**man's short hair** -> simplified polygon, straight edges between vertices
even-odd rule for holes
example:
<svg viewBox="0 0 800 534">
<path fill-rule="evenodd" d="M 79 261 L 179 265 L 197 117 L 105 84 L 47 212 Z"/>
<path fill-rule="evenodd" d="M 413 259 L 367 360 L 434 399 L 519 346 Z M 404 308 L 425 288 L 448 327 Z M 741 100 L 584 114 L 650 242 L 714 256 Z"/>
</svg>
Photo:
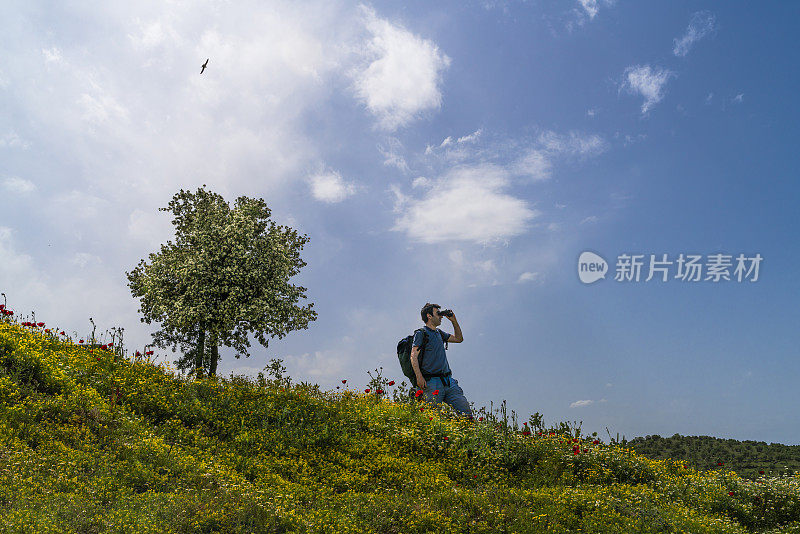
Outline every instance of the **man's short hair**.
<svg viewBox="0 0 800 534">
<path fill-rule="evenodd" d="M 439 309 L 442 307 L 437 304 L 426 303 L 421 310 L 421 316 L 423 323 L 428 323 L 427 315 L 429 314 L 433 316 L 433 312 L 434 308 Z"/>
</svg>

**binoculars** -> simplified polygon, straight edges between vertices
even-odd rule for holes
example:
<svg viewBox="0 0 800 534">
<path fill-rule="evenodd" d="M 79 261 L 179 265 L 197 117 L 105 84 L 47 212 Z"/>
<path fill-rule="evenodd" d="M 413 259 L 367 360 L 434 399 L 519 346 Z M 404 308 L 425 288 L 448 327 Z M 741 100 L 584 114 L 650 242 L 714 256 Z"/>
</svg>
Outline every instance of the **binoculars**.
<svg viewBox="0 0 800 534">
<path fill-rule="evenodd" d="M 439 310 L 439 315 L 445 317 L 452 317 L 454 314 L 452 310 L 449 309 Z"/>
</svg>

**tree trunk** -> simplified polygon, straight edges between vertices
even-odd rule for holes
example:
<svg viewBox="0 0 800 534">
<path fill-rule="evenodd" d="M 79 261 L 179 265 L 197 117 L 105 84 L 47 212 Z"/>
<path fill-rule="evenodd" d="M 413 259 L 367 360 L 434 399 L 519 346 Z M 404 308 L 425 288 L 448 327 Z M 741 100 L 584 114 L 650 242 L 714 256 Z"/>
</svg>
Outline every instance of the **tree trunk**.
<svg viewBox="0 0 800 534">
<path fill-rule="evenodd" d="M 195 369 L 198 377 L 202 376 L 204 365 L 204 356 L 205 334 L 205 325 L 201 321 L 198 341 L 195 358 Z"/>
<path fill-rule="evenodd" d="M 211 341 L 209 349 L 210 349 L 210 376 L 216 376 L 217 364 L 219 358 L 218 351 L 217 338 L 215 334 L 210 335 L 210 341 Z"/>
</svg>

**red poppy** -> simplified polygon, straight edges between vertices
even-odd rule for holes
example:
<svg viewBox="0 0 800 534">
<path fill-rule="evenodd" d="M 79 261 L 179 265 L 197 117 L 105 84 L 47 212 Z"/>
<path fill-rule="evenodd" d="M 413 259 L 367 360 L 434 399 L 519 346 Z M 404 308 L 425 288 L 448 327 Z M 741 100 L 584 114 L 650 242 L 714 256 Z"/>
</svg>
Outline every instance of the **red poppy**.
<svg viewBox="0 0 800 534">
<path fill-rule="evenodd" d="M 729 493 L 729 496 L 733 496 L 734 494 L 733 490 L 732 492 L 731 490 Z"/>
<path fill-rule="evenodd" d="M 760 469 L 759 474 L 763 474 L 762 475 L 765 473 L 763 472 L 765 471 L 761 470 Z"/>
<path fill-rule="evenodd" d="M 479 417 L 478 421 L 483 421 L 484 418 L 483 417 Z"/>
<path fill-rule="evenodd" d="M 42 327 L 46 324 L 44 322 L 40 322 L 38 323 L 37 324 L 38 327 Z"/>
<path fill-rule="evenodd" d="M 718 462 L 718 466 L 723 466 L 724 464 L 722 462 Z"/>
<path fill-rule="evenodd" d="M 422 390 L 417 390 L 415 394 L 415 398 L 416 396 L 417 398 L 422 394 Z"/>
<path fill-rule="evenodd" d="M 346 383 L 346 379 L 344 380 L 342 380 L 342 384 L 345 384 Z"/>
<path fill-rule="evenodd" d="M 473 475 L 473 478 L 477 478 L 477 475 Z"/>
<path fill-rule="evenodd" d="M 50 329 L 45 329 L 45 332 L 48 333 L 50 332 Z"/>
<path fill-rule="evenodd" d="M 593 444 L 598 444 L 599 442 L 599 440 L 595 440 L 594 439 Z"/>
<path fill-rule="evenodd" d="M 446 436 L 442 439 L 446 440 L 450 439 Z"/>
<path fill-rule="evenodd" d="M 420 407 L 420 411 L 423 412 L 424 411 L 424 407 Z"/>
<path fill-rule="evenodd" d="M 79 342 L 79 344 L 85 343 L 84 342 L 84 341 L 82 338 Z"/>
<path fill-rule="evenodd" d="M 108 346 L 113 346 L 113 343 L 108 343 Z"/>
<path fill-rule="evenodd" d="M 66 335 L 64 331 L 62 331 L 61 330 L 60 335 Z"/>
<path fill-rule="evenodd" d="M 383 392 L 383 390 L 382 389 L 378 389 L 377 392 L 378 394 L 382 394 Z"/>
<path fill-rule="evenodd" d="M 396 383 L 393 381 L 391 381 L 387 384 L 390 386 L 394 385 Z"/>
<path fill-rule="evenodd" d="M 366 388 L 365 391 L 365 393 L 369 393 L 370 392 L 370 388 Z"/>
<path fill-rule="evenodd" d="M 437 395 L 439 394 L 439 390 L 438 389 L 434 391 L 433 394 L 433 395 Z"/>
</svg>

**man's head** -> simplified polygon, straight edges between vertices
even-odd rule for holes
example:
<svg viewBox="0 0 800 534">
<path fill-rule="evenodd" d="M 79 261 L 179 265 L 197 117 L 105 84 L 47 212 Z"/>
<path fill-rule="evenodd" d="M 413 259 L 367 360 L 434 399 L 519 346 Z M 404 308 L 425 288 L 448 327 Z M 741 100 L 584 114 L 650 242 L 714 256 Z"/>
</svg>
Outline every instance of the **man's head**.
<svg viewBox="0 0 800 534">
<path fill-rule="evenodd" d="M 438 327 L 442 321 L 441 317 L 438 312 L 441 307 L 437 304 L 426 303 L 421 310 L 421 318 L 424 323 L 433 325 L 434 327 Z"/>
</svg>

